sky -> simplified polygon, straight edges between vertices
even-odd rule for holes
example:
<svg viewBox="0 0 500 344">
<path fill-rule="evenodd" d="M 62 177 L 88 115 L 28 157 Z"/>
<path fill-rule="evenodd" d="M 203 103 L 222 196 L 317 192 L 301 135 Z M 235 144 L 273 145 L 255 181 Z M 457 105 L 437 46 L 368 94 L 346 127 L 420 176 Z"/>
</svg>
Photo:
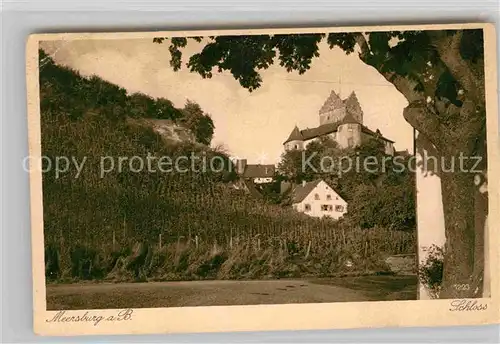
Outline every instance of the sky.
<svg viewBox="0 0 500 344">
<path fill-rule="evenodd" d="M 344 99 L 354 90 L 364 111 L 364 124 L 373 130 L 379 129 L 384 136 L 394 141 L 396 150 L 412 150 L 413 143 L 412 128 L 403 118 L 403 109 L 407 104 L 406 99 L 373 68 L 360 61 L 356 53 L 348 55 L 338 48 L 331 49 L 322 41 L 320 48 L 320 57 L 313 60 L 310 70 L 301 76 L 295 72 L 289 73 L 277 64 L 262 72 L 263 85 L 252 93 L 245 89 L 227 72 L 217 73 L 210 79 L 204 79 L 197 74 L 189 72 L 186 67 L 175 73 L 169 64 L 170 56 L 167 44 L 154 44 L 151 38 L 143 39 L 130 39 L 47 41 L 40 43 L 41 48 L 53 57 L 57 64 L 68 66 L 87 76 L 95 75 L 124 88 L 130 93 L 141 92 L 153 97 L 168 98 L 177 107 L 183 107 L 188 99 L 199 103 L 203 110 L 211 115 L 215 126 L 215 131 L 212 146 L 223 145 L 232 157 L 248 159 L 248 163 L 277 163 L 283 151 L 283 144 L 296 124 L 301 129 L 319 126 L 319 110 L 331 91 L 335 90 Z M 184 50 L 184 61 L 202 48 L 204 44 L 191 41 Z"/>
</svg>

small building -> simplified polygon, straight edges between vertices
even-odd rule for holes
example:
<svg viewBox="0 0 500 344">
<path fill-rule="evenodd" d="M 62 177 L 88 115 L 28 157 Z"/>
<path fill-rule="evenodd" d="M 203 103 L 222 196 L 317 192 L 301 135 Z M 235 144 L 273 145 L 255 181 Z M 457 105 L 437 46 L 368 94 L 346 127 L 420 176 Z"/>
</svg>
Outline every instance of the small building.
<svg viewBox="0 0 500 344">
<path fill-rule="evenodd" d="M 247 159 L 241 159 L 236 161 L 236 171 L 240 178 L 245 180 L 249 180 L 257 184 L 270 183 L 273 181 L 275 174 L 275 165 L 269 164 L 247 164 Z"/>
<path fill-rule="evenodd" d="M 296 186 L 292 189 L 290 194 L 292 206 L 295 210 L 306 214 L 313 217 L 322 217 L 327 216 L 338 219 L 344 215 L 347 211 L 347 203 L 334 189 L 321 179 L 309 182 L 304 182 L 301 184 Z"/>
</svg>

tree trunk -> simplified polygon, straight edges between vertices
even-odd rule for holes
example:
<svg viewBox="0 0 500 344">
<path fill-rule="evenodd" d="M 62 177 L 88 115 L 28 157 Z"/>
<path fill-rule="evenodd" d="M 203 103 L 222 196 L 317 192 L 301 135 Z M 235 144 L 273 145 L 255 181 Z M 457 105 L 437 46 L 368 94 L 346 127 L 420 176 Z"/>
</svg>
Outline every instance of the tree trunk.
<svg viewBox="0 0 500 344">
<path fill-rule="evenodd" d="M 442 289 L 440 294 L 440 298 L 466 298 L 473 297 L 474 293 L 471 280 L 474 270 L 475 236 L 475 203 L 474 199 L 475 191 L 472 172 L 455 171 L 441 173 L 442 198 L 445 221 L 445 232 L 446 240 Z"/>
<path fill-rule="evenodd" d="M 487 183 L 485 177 L 484 181 L 480 179 L 478 184 L 476 184 L 475 197 L 475 227 L 476 231 L 475 250 L 474 273 L 472 279 L 472 285 L 474 292 L 474 297 L 489 297 L 490 283 L 489 271 L 487 269 L 486 264 L 489 264 L 489 259 L 486 258 L 486 253 L 489 248 L 486 241 L 486 237 L 488 210 L 488 200 Z M 486 171 L 484 170 L 482 174 L 484 176 Z"/>
<path fill-rule="evenodd" d="M 484 208 L 477 196 L 473 172 L 458 171 L 456 159 L 461 152 L 467 158 L 475 151 L 478 140 L 484 140 L 485 110 L 483 62 L 480 60 L 475 63 L 462 57 L 461 48 L 464 30 L 449 32 L 435 30 L 427 33 L 432 47 L 438 54 L 440 59 L 419 69 L 416 65 L 415 74 L 419 74 L 419 78 L 412 78 L 388 71 L 385 64 L 378 59 L 372 59 L 373 53 L 365 34 L 357 33 L 354 37 L 360 49 L 360 59 L 378 70 L 382 76 L 402 93 L 409 102 L 403 113 L 405 120 L 428 139 L 444 157 L 455 157 L 455 167 L 453 171 L 440 173 L 446 237 L 443 280 L 440 298 L 464 298 L 481 296 L 477 286 L 483 278 L 484 252 L 484 222 L 480 218 L 485 215 L 484 210 L 478 218 L 477 212 Z M 436 97 L 439 79 L 445 72 L 449 72 L 460 86 L 462 93 L 460 97 L 461 105 Z M 480 151 L 483 157 L 487 157 L 485 151 Z"/>
</svg>

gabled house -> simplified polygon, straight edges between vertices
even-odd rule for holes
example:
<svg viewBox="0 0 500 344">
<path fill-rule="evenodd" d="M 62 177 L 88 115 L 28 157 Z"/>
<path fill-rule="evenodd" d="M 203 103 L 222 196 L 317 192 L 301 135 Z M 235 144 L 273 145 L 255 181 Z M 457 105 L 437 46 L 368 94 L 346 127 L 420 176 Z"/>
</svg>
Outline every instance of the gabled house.
<svg viewBox="0 0 500 344">
<path fill-rule="evenodd" d="M 247 159 L 241 159 L 236 161 L 236 171 L 239 176 L 243 179 L 257 184 L 268 183 L 272 182 L 274 178 L 275 174 L 275 165 L 269 164 L 270 165 L 258 164 L 247 164 Z"/>
<path fill-rule="evenodd" d="M 347 203 L 334 189 L 321 179 L 309 182 L 305 182 L 292 188 L 290 195 L 290 199 L 292 206 L 295 210 L 306 214 L 313 217 L 322 217 L 327 216 L 338 219 L 344 215 L 347 211 Z"/>
</svg>

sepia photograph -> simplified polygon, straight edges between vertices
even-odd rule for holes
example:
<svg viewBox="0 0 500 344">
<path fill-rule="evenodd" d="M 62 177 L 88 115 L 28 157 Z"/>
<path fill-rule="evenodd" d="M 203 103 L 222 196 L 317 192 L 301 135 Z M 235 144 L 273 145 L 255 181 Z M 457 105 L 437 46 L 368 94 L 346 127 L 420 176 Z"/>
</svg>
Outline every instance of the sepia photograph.
<svg viewBox="0 0 500 344">
<path fill-rule="evenodd" d="M 334 315 L 337 304 L 360 312 L 371 303 L 395 312 L 399 306 L 444 301 L 443 310 L 457 317 L 464 313 L 496 319 L 490 303 L 498 276 L 491 276 L 499 254 L 490 248 L 498 239 L 488 215 L 497 203 L 498 188 L 491 191 L 487 173 L 497 162 L 498 136 L 495 46 L 486 46 L 486 32 L 495 40 L 493 28 L 481 25 L 378 27 L 320 29 L 108 34 L 50 34 L 33 36 L 27 41 L 30 153 L 22 163 L 31 176 L 34 265 L 35 296 L 44 326 L 55 327 L 79 322 L 95 328 L 101 323 L 131 320 L 142 309 L 181 309 L 208 312 L 216 306 L 267 306 L 261 312 L 279 305 L 326 304 Z M 109 319 L 99 313 L 112 310 L 117 314 Z"/>
</svg>

